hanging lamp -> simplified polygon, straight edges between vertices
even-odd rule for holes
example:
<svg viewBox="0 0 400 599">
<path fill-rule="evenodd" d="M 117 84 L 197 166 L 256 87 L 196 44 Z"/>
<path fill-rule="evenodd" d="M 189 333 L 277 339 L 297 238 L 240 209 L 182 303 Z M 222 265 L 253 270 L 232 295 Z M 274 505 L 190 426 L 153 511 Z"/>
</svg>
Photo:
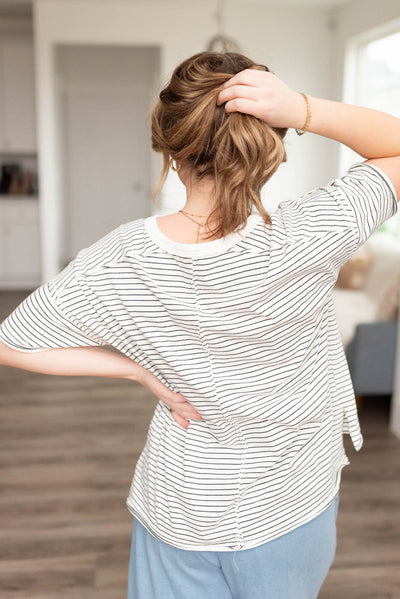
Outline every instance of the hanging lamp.
<svg viewBox="0 0 400 599">
<path fill-rule="evenodd" d="M 217 33 L 209 41 L 206 47 L 206 51 L 211 52 L 235 52 L 242 53 L 238 43 L 234 39 L 229 37 L 225 35 L 223 31 L 224 27 L 223 24 L 224 16 L 225 0 L 217 0 L 217 8 L 214 14 L 217 22 Z"/>
</svg>

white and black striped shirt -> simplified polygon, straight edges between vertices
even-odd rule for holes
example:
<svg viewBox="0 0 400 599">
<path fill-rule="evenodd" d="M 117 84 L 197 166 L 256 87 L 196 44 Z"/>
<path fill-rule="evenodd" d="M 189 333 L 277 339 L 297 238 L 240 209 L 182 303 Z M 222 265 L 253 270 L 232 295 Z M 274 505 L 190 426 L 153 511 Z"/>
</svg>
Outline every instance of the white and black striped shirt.
<svg viewBox="0 0 400 599">
<path fill-rule="evenodd" d="M 272 215 L 272 225 L 265 226 L 259 213 L 252 213 L 244 229 L 217 240 L 196 244 L 174 243 L 159 230 L 155 216 L 124 223 L 87 248 L 82 249 L 63 271 L 30 294 L 0 325 L 0 340 L 19 351 L 34 351 L 62 347 L 110 345 L 153 372 L 167 387 L 180 392 L 199 412 L 204 420 L 192 420 L 186 430 L 176 423 L 165 404 L 159 400 L 150 424 L 146 444 L 137 462 L 127 502 L 128 509 L 157 538 L 173 546 L 189 550 L 239 550 L 255 547 L 286 533 L 316 517 L 330 504 L 339 488 L 342 467 L 350 463 L 343 448 L 343 433 L 349 433 L 357 451 L 363 442 L 358 419 L 354 393 L 330 295 L 340 268 L 382 223 L 396 213 L 398 206 L 392 182 L 379 167 L 357 162 L 342 176 L 292 201 L 283 201 Z"/>
</svg>

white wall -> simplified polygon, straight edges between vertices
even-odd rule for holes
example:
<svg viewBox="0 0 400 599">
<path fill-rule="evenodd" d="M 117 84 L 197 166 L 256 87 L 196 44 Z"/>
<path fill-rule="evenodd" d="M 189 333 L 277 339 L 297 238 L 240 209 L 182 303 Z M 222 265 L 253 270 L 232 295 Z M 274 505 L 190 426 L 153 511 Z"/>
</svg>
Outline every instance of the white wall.
<svg viewBox="0 0 400 599">
<path fill-rule="evenodd" d="M 36 46 L 38 126 L 40 158 L 43 266 L 42 279 L 46 280 L 58 272 L 60 265 L 61 212 L 60 203 L 62 192 L 59 176 L 59 146 L 57 135 L 53 49 L 55 43 L 159 45 L 161 49 L 161 72 L 160 87 L 168 81 L 173 69 L 181 60 L 204 49 L 208 40 L 216 31 L 215 1 L 207 0 L 199 4 L 176 1 L 133 4 L 114 0 L 100 2 L 38 0 L 34 8 L 34 25 Z M 332 97 L 333 32 L 329 28 L 329 13 L 315 8 L 282 8 L 278 6 L 262 6 L 248 2 L 231 2 L 225 18 L 226 32 L 237 39 L 244 53 L 253 59 L 264 63 L 293 88 L 317 96 Z M 334 142 L 311 135 L 298 136 L 291 130 L 287 137 L 288 163 L 282 165 L 264 191 L 267 207 L 323 183 L 336 174 Z M 176 184 L 168 185 L 169 193 L 164 194 L 164 201 L 172 210 L 184 200 L 184 189 L 175 177 Z M 153 167 L 154 182 L 161 164 L 158 154 Z"/>
</svg>

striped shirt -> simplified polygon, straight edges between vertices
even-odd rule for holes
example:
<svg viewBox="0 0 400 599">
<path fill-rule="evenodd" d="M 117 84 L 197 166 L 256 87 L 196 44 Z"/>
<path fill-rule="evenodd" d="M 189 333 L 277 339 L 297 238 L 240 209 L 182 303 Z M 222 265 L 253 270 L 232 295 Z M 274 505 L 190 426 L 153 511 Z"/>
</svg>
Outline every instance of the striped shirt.
<svg viewBox="0 0 400 599">
<path fill-rule="evenodd" d="M 173 391 L 179 391 L 198 411 L 204 420 L 191 420 L 187 430 L 178 425 L 161 399 L 156 405 L 143 450 L 137 462 L 126 503 L 129 511 L 159 540 L 181 549 L 231 551 L 255 547 L 290 531 L 322 513 L 339 490 L 342 467 L 350 463 L 343 446 L 343 433 L 349 434 L 357 452 L 363 444 L 351 380 L 338 328 L 331 295 L 340 268 L 380 225 L 399 209 L 393 184 L 379 167 L 359 162 L 352 165 L 344 175 L 293 200 L 282 201 L 271 216 L 272 224 L 265 225 L 259 212 L 251 213 L 245 228 L 210 242 L 188 244 L 172 241 L 160 231 L 155 215 L 122 224 L 87 248 L 83 248 L 61 272 L 30 294 L 0 325 L 0 340 L 19 351 L 35 352 L 50 348 L 110 345 L 148 369 Z"/>
</svg>

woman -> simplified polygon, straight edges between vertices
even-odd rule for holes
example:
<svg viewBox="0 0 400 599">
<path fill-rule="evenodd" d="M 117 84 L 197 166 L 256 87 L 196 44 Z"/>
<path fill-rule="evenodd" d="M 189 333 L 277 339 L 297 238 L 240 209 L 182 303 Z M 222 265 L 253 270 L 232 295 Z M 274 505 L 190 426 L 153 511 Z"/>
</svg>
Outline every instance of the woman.
<svg viewBox="0 0 400 599">
<path fill-rule="evenodd" d="M 265 67 L 238 53 L 200 53 L 178 64 L 168 85 L 162 90 L 152 113 L 152 147 L 164 155 L 164 166 L 156 191 L 160 188 L 171 164 L 187 188 L 186 206 L 172 215 L 139 219 L 122 224 L 88 248 L 83 248 L 62 272 L 30 294 L 1 325 L 1 364 L 54 375 L 117 377 L 138 381 L 159 398 L 148 432 L 147 442 L 138 460 L 127 501 L 133 520 L 128 591 L 129 599 L 314 599 L 317 595 L 333 561 L 336 548 L 336 526 L 341 470 L 349 461 L 343 449 L 343 433 L 349 433 L 358 451 L 362 443 L 354 395 L 330 295 L 340 268 L 384 221 L 396 213 L 400 186 L 400 119 L 374 110 L 321 99 L 293 91 Z M 344 175 L 296 199 L 282 202 L 271 216 L 260 201 L 260 190 L 286 157 L 283 140 L 288 128 L 320 134 L 348 145 L 368 160 L 353 164 Z M 120 354 L 91 346 L 112 345 Z"/>
</svg>

